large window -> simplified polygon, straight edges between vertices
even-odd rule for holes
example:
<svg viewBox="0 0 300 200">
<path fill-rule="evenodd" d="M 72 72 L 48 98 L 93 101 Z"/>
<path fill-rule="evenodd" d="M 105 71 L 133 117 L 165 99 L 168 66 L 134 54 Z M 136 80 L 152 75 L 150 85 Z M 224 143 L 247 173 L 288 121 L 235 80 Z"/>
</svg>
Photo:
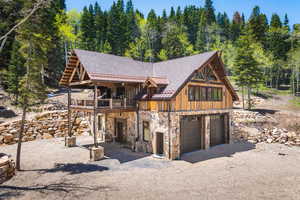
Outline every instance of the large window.
<svg viewBox="0 0 300 200">
<path fill-rule="evenodd" d="M 194 86 L 190 86 L 189 89 L 189 101 L 222 101 L 223 94 L 222 89 L 223 88 L 215 87 L 206 87 Z"/>
<path fill-rule="evenodd" d="M 147 142 L 151 140 L 150 135 L 150 125 L 148 121 L 143 121 L 143 140 Z"/>
</svg>

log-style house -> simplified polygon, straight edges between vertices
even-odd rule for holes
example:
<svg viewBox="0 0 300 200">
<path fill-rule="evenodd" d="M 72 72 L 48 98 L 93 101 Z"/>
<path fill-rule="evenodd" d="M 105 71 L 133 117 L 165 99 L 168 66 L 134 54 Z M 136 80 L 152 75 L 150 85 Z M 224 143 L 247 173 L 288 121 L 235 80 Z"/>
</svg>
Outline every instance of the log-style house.
<svg viewBox="0 0 300 200">
<path fill-rule="evenodd" d="M 93 95 L 84 99 L 69 98 L 69 107 L 72 112 L 81 112 L 90 119 L 93 134 L 104 142 L 119 142 L 137 151 L 147 152 L 160 155 L 170 159 L 180 159 L 181 154 L 201 149 L 206 149 L 219 144 L 229 143 L 231 128 L 231 110 L 233 106 L 233 101 L 238 100 L 238 97 L 226 76 L 223 63 L 217 51 L 154 63 L 140 62 L 130 58 L 82 50 L 73 50 L 68 57 L 68 63 L 59 84 L 69 88 L 81 88 L 93 91 Z"/>
</svg>

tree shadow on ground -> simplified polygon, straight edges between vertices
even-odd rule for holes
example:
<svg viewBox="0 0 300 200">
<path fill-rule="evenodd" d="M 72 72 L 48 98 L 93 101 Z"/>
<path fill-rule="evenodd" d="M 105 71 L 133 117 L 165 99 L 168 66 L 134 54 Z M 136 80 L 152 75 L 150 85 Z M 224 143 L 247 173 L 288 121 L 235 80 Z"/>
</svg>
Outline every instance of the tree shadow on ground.
<svg viewBox="0 0 300 200">
<path fill-rule="evenodd" d="M 23 171 L 38 171 L 41 173 L 51 173 L 62 172 L 66 172 L 72 175 L 77 174 L 95 172 L 99 172 L 104 171 L 109 169 L 109 168 L 101 166 L 94 164 L 76 163 L 56 163 L 54 168 L 48 169 L 42 169 L 26 170 Z"/>
<path fill-rule="evenodd" d="M 124 163 L 140 159 L 150 156 L 152 154 L 137 152 L 133 152 L 131 149 L 125 148 L 121 145 L 116 143 L 102 143 L 98 145 L 103 146 L 106 158 L 107 159 L 114 159 L 118 160 L 121 164 Z M 87 144 L 80 147 L 84 148 L 89 149 L 94 145 L 92 144 Z"/>
<path fill-rule="evenodd" d="M 0 112 L 0 117 L 5 118 L 10 118 L 15 117 L 18 115 L 12 110 L 5 110 Z"/>
<path fill-rule="evenodd" d="M 275 113 L 280 111 L 278 110 L 268 109 L 264 109 L 256 108 L 255 109 L 251 109 L 251 111 L 256 112 L 257 112 L 263 115 L 270 114 L 275 114 Z"/>
<path fill-rule="evenodd" d="M 24 192 L 32 192 L 30 191 L 43 193 L 52 192 L 59 192 L 68 193 L 76 191 L 84 191 L 88 192 L 95 191 L 105 191 L 112 190 L 112 188 L 104 186 L 98 186 L 94 187 L 90 186 L 84 186 L 77 184 L 61 182 L 59 183 L 55 183 L 46 185 L 42 185 L 26 186 L 16 186 L 4 185 L 0 185 L 0 199 L 5 199 L 10 198 L 14 199 L 23 195 L 24 195 Z"/>
<path fill-rule="evenodd" d="M 240 143 L 228 144 L 220 145 L 213 147 L 207 150 L 202 150 L 183 154 L 180 159 L 193 164 L 199 162 L 217 158 L 226 157 L 232 157 L 235 153 L 247 151 L 254 149 L 255 149 L 255 145 L 251 143 L 247 142 L 238 142 Z"/>
</svg>

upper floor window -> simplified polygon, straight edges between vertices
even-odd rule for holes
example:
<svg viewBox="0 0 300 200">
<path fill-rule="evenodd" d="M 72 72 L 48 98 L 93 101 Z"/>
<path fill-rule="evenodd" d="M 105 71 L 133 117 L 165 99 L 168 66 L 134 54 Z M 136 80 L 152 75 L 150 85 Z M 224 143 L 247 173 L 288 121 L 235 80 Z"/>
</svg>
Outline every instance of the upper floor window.
<svg viewBox="0 0 300 200">
<path fill-rule="evenodd" d="M 189 96 L 189 101 L 222 101 L 223 94 L 222 90 L 223 92 L 222 88 L 218 87 L 210 87 L 194 86 L 190 86 L 188 90 Z"/>
<path fill-rule="evenodd" d="M 218 80 L 213 71 L 210 67 L 206 66 L 208 67 L 206 67 L 199 71 L 194 75 L 193 80 L 211 81 L 216 81 Z"/>
<path fill-rule="evenodd" d="M 146 142 L 150 141 L 151 138 L 150 133 L 150 123 L 147 121 L 143 121 L 143 140 Z"/>
</svg>

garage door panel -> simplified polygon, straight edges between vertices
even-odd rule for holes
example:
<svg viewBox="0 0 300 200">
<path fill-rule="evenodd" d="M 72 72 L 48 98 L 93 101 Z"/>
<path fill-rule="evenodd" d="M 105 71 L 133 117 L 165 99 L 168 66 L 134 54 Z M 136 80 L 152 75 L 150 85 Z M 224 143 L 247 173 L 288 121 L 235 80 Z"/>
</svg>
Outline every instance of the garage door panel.
<svg viewBox="0 0 300 200">
<path fill-rule="evenodd" d="M 185 153 L 201 149 L 201 117 L 185 117 L 181 122 L 181 152 L 184 153 Z"/>
<path fill-rule="evenodd" d="M 223 129 L 225 128 L 224 123 L 224 116 L 220 115 L 212 115 L 210 118 L 210 146 L 215 146 L 220 144 L 224 144 L 225 142 L 225 135 L 226 131 Z"/>
</svg>

